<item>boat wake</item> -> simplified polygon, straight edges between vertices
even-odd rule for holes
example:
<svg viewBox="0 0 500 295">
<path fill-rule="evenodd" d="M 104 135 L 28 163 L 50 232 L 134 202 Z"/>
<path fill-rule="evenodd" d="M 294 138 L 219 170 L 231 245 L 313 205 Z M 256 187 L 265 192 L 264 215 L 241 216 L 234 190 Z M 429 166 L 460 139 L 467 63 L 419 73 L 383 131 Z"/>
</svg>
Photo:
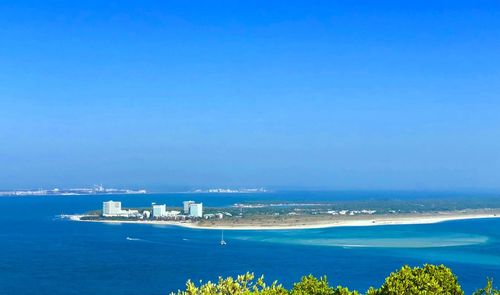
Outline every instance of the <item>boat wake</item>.
<svg viewBox="0 0 500 295">
<path fill-rule="evenodd" d="M 146 241 L 138 238 L 126 237 L 126 240 L 133 241 Z"/>
</svg>

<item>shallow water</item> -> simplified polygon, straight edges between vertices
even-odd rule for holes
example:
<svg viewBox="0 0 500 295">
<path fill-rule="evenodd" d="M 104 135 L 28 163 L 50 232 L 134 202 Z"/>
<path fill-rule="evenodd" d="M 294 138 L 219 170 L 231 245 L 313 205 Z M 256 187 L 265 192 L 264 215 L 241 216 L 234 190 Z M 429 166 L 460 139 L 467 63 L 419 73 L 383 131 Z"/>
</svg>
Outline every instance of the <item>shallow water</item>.
<svg viewBox="0 0 500 295">
<path fill-rule="evenodd" d="M 262 241 L 280 243 L 285 243 L 305 245 L 328 246 L 332 246 L 348 248 L 362 247 L 373 248 L 425 248 L 444 247 L 463 246 L 481 244 L 487 242 L 488 238 L 483 236 L 465 235 L 461 235 L 447 236 L 445 232 L 442 238 L 416 238 L 412 237 L 404 238 L 368 238 L 346 239 L 337 238 L 327 239 L 321 238 L 313 239 L 307 238 L 287 239 L 283 239 L 279 237 L 263 239 Z"/>
<path fill-rule="evenodd" d="M 100 208 L 102 201 L 111 198 L 106 196 L 78 197 L 0 198 L 0 294 L 165 294 L 183 287 L 186 279 L 204 280 L 251 271 L 266 275 L 267 280 L 278 280 L 288 286 L 305 274 L 327 275 L 333 285 L 341 284 L 364 291 L 370 286 L 379 286 L 387 275 L 404 264 L 443 263 L 451 267 L 468 293 L 484 284 L 485 276 L 495 277 L 500 281 L 500 219 L 466 220 L 424 225 L 399 225 L 275 231 L 224 231 L 224 237 L 229 245 L 220 247 L 220 231 L 181 228 L 161 225 L 82 223 L 56 219 L 55 215 L 77 213 Z M 113 196 L 112 199 L 122 200 L 125 206 L 147 206 L 153 201 L 179 206 L 183 198 L 203 201 L 207 206 L 223 206 L 246 200 L 295 200 L 316 198 L 325 201 L 329 195 L 297 194 L 238 195 L 175 195 Z"/>
</svg>

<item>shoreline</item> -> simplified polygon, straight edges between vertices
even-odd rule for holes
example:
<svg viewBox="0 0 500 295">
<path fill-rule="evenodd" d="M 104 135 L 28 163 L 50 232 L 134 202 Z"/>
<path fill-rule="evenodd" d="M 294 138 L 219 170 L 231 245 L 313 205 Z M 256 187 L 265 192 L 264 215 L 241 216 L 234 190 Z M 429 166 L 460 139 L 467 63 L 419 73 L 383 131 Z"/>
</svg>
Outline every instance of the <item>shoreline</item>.
<svg viewBox="0 0 500 295">
<path fill-rule="evenodd" d="M 382 216 L 368 219 L 349 219 L 326 221 L 319 221 L 315 223 L 268 225 L 240 225 L 236 224 L 232 225 L 201 225 L 194 222 L 165 221 L 157 220 L 81 220 L 81 218 L 88 215 L 62 215 L 61 217 L 66 218 L 72 221 L 87 222 L 123 224 L 168 225 L 194 229 L 211 230 L 243 230 L 247 231 L 272 230 L 294 230 L 315 229 L 339 227 L 356 227 L 373 226 L 406 225 L 432 224 L 449 221 L 464 220 L 495 218 L 500 218 L 500 214 L 496 211 L 495 213 L 443 213 L 431 215 L 386 216 Z"/>
</svg>

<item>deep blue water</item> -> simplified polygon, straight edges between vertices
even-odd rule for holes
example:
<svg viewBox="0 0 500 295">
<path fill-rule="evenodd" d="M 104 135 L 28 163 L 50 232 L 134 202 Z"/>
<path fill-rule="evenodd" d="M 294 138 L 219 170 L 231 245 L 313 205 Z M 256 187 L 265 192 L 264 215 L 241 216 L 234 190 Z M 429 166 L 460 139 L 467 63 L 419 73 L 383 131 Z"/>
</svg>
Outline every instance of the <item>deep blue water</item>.
<svg viewBox="0 0 500 295">
<path fill-rule="evenodd" d="M 406 264 L 443 263 L 452 268 L 467 293 L 483 285 L 487 276 L 500 279 L 500 219 L 489 219 L 447 222 L 438 224 L 370 227 L 353 227 L 290 231 L 225 231 L 228 246 L 219 246 L 220 231 L 187 229 L 174 227 L 131 224 L 84 223 L 61 220 L 54 217 L 59 214 L 79 213 L 100 208 L 103 200 L 109 200 L 110 196 L 79 196 L 75 197 L 56 197 L 0 198 L 0 294 L 165 294 L 183 287 L 187 278 L 195 280 L 215 280 L 219 276 L 235 275 L 250 271 L 265 275 L 268 282 L 276 279 L 288 286 L 305 274 L 326 275 L 334 286 L 340 284 L 363 291 L 372 285 L 378 287 L 389 273 Z M 293 201 L 310 200 L 323 201 L 335 198 L 353 198 L 349 194 L 307 193 L 274 193 L 251 195 L 174 195 L 112 196 L 113 200 L 121 200 L 124 206 L 147 206 L 152 202 L 165 202 L 169 205 L 180 206 L 182 200 L 191 199 L 204 202 L 205 206 L 224 206 L 245 200 L 288 200 Z M 138 240 L 126 240 L 127 236 Z"/>
</svg>

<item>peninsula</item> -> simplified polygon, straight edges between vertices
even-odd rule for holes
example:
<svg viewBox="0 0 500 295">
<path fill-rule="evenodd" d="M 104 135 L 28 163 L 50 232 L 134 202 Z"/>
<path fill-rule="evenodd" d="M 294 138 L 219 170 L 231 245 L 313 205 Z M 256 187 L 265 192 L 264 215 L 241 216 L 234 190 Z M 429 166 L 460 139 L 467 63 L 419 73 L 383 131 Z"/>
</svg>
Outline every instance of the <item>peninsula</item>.
<svg viewBox="0 0 500 295">
<path fill-rule="evenodd" d="M 76 215 L 65 215 L 61 217 L 71 220 L 89 222 L 126 223 L 168 225 L 207 229 L 244 230 L 268 230 L 301 229 L 335 227 L 346 226 L 369 226 L 413 224 L 424 224 L 455 220 L 486 218 L 500 218 L 500 208 L 494 206 L 480 207 L 469 204 L 456 205 L 454 202 L 437 204 L 431 200 L 406 203 L 399 201 L 384 200 L 372 203 L 362 201 L 350 201 L 330 203 L 239 203 L 229 207 L 212 207 L 204 208 L 202 203 L 191 201 L 184 201 L 182 207 L 169 207 L 165 204 L 157 204 L 153 203 L 151 207 L 121 209 L 121 202 L 109 201 L 103 203 L 103 209 Z M 413 205 L 418 205 L 418 211 Z"/>
</svg>

